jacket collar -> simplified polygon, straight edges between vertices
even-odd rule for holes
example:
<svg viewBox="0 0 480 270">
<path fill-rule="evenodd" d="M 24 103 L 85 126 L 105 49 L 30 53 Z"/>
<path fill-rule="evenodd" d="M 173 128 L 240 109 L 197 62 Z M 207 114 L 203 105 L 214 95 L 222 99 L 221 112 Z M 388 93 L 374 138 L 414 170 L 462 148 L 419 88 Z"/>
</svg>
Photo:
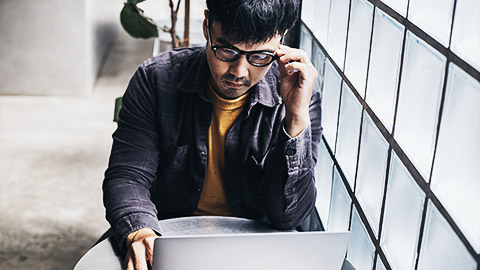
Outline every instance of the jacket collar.
<svg viewBox="0 0 480 270">
<path fill-rule="evenodd" d="M 208 78 L 209 76 L 209 70 L 206 56 L 205 47 L 195 48 L 200 52 L 188 56 L 194 58 L 190 61 L 186 61 L 190 64 L 185 70 L 184 75 L 179 81 L 176 88 L 187 93 L 198 93 L 203 96 L 204 96 Z M 274 62 L 265 76 L 259 83 L 250 89 L 252 98 L 251 99 L 251 104 L 259 103 L 265 106 L 270 107 L 278 106 L 282 101 L 279 95 L 279 82 L 280 80 L 277 62 Z M 175 58 L 171 60 L 175 63 Z"/>
<path fill-rule="evenodd" d="M 283 102 L 279 94 L 280 79 L 277 62 L 274 62 L 262 80 L 256 85 L 249 90 L 252 91 L 252 103 L 257 102 L 265 106 L 270 107 L 274 107 L 279 105 Z"/>
</svg>

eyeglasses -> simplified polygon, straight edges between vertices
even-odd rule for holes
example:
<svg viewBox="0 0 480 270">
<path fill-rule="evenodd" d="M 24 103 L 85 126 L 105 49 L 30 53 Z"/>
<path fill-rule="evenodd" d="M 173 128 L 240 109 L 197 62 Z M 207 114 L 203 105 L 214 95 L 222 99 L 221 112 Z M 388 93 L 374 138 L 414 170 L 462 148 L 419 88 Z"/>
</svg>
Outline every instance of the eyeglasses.
<svg viewBox="0 0 480 270">
<path fill-rule="evenodd" d="M 243 51 L 237 48 L 228 47 L 224 46 L 218 46 L 214 45 L 212 40 L 209 23 L 207 21 L 207 32 L 210 44 L 210 46 L 213 51 L 216 58 L 222 61 L 227 62 L 233 62 L 239 59 L 242 55 L 246 55 L 248 61 L 251 65 L 259 67 L 263 67 L 269 65 L 279 57 L 275 53 L 268 51 Z"/>
</svg>

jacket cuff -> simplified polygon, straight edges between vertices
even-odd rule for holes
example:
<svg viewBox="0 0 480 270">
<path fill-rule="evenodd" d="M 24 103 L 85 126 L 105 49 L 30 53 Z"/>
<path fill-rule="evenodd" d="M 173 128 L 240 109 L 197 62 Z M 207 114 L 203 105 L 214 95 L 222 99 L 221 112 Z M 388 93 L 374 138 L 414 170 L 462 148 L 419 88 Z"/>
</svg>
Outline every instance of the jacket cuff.
<svg viewBox="0 0 480 270">
<path fill-rule="evenodd" d="M 282 146 L 283 154 L 285 155 L 288 168 L 289 172 L 297 170 L 299 168 L 309 167 L 312 164 L 309 164 L 312 156 L 312 150 L 311 145 L 312 141 L 311 132 L 311 126 L 307 126 L 301 133 L 295 137 L 290 137 L 283 126 L 283 132 L 280 132 L 278 140 L 280 146 Z"/>
<path fill-rule="evenodd" d="M 300 177 L 304 174 L 306 170 L 310 170 L 312 166 L 312 147 L 311 126 L 307 126 L 300 134 L 293 138 L 291 138 L 285 130 L 281 132 L 278 139 L 286 161 L 288 178 L 285 184 L 283 194 L 286 196 L 296 194 L 296 186 L 295 184 Z"/>
<path fill-rule="evenodd" d="M 140 229 L 145 228 L 151 228 L 157 235 L 161 236 L 159 223 L 157 218 L 147 214 L 141 214 L 135 213 L 137 214 L 131 214 L 126 216 L 118 221 L 113 229 L 114 231 L 115 237 L 120 248 L 123 252 L 127 251 L 126 243 L 126 239 L 129 234 Z"/>
</svg>

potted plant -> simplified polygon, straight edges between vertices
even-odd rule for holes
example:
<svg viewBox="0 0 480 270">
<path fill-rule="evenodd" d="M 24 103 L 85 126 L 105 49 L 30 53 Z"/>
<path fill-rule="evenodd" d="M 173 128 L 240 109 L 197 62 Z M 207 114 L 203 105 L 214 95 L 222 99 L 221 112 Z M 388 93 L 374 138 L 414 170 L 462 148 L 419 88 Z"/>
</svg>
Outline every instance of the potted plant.
<svg viewBox="0 0 480 270">
<path fill-rule="evenodd" d="M 163 26 L 162 28 L 158 27 L 154 21 L 150 18 L 145 16 L 143 10 L 138 7 L 137 4 L 146 0 L 128 0 L 125 3 L 120 15 L 120 20 L 123 27 L 128 34 L 135 38 L 144 38 L 146 39 L 154 37 L 155 38 L 159 36 L 159 29 L 165 32 L 169 32 L 171 37 L 171 44 L 172 48 L 175 48 L 189 45 L 189 35 L 190 13 L 190 0 L 185 0 L 185 20 L 184 35 L 182 40 L 176 33 L 176 24 L 181 0 L 177 0 L 175 4 L 173 0 L 169 0 L 169 5 L 171 13 L 170 20 L 171 18 L 171 27 Z"/>
<path fill-rule="evenodd" d="M 176 25 L 178 13 L 181 2 L 181 0 L 177 0 L 176 5 L 173 0 L 169 0 L 169 5 L 171 13 L 171 27 L 164 26 L 160 29 L 157 25 L 151 18 L 145 16 L 143 10 L 136 5 L 147 0 L 128 0 L 125 3 L 120 15 L 120 20 L 123 27 L 128 34 L 135 38 L 142 38 L 146 39 L 151 38 L 157 38 L 159 35 L 159 29 L 165 32 L 169 32 L 171 37 L 171 47 L 176 48 L 185 46 L 189 46 L 190 7 L 190 0 L 185 0 L 185 10 L 184 33 L 183 40 L 176 33 Z M 118 122 L 120 110 L 122 106 L 122 97 L 118 97 L 115 101 L 114 116 L 113 122 Z"/>
</svg>

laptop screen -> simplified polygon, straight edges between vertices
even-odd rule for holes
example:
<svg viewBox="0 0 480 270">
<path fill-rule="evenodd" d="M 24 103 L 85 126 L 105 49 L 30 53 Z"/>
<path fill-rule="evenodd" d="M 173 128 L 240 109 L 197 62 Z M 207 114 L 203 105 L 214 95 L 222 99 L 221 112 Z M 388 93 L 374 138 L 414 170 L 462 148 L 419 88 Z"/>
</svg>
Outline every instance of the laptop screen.
<svg viewBox="0 0 480 270">
<path fill-rule="evenodd" d="M 209 235 L 163 236 L 155 241 L 153 264 L 152 270 L 188 270 L 192 269 L 221 270 L 227 269 L 232 270 L 258 269 L 287 270 L 297 269 L 308 270 L 330 269 L 335 270 L 341 269 L 345 256 L 350 235 L 350 232 L 275 232 L 273 233 L 249 233 L 243 234 Z"/>
</svg>

